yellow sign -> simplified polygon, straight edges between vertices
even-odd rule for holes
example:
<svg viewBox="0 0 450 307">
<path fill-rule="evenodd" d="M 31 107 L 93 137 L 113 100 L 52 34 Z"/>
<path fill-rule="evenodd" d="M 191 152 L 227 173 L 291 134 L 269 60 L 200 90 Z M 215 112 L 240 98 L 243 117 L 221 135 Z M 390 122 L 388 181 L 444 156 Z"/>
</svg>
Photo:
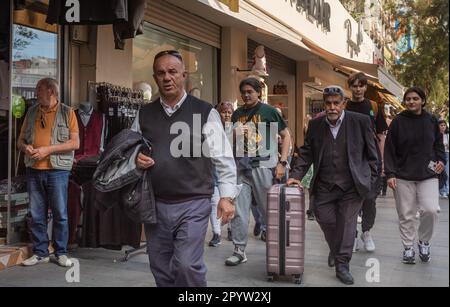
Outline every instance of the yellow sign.
<svg viewBox="0 0 450 307">
<path fill-rule="evenodd" d="M 221 2 L 225 4 L 229 7 L 231 11 L 235 12 L 239 12 L 239 0 L 218 0 Z"/>
</svg>

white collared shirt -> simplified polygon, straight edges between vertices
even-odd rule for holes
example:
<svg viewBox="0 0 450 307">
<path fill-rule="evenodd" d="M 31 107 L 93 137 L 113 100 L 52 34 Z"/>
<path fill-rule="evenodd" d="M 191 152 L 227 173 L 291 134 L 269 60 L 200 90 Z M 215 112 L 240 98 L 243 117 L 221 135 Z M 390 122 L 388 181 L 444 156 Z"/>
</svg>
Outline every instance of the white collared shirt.
<svg viewBox="0 0 450 307">
<path fill-rule="evenodd" d="M 78 109 L 78 113 L 80 117 L 82 123 L 85 128 L 88 124 L 90 120 L 90 118 L 93 112 L 93 108 L 92 106 L 88 112 L 86 112 L 80 108 Z"/>
<path fill-rule="evenodd" d="M 345 111 L 343 110 L 341 115 L 339 119 L 337 120 L 336 125 L 332 125 L 329 121 L 327 117 L 325 119 L 330 128 L 332 134 L 334 138 L 335 139 L 336 139 L 344 118 L 345 116 Z"/>
<path fill-rule="evenodd" d="M 174 107 L 172 107 L 165 103 L 162 98 L 160 98 L 160 102 L 167 115 L 170 117 L 171 116 L 179 109 L 186 99 L 187 98 L 187 94 L 185 91 L 184 94 L 180 100 Z"/>
</svg>

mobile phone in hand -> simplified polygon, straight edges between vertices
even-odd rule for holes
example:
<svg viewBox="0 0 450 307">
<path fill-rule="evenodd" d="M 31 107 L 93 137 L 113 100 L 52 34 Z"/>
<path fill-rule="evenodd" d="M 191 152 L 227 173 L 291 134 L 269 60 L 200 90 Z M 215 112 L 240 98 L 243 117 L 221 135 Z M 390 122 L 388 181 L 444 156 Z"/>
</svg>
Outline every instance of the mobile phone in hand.
<svg viewBox="0 0 450 307">
<path fill-rule="evenodd" d="M 436 173 L 436 169 L 437 163 L 433 161 L 430 161 L 429 166 L 428 164 L 428 168 L 432 171 Z"/>
</svg>

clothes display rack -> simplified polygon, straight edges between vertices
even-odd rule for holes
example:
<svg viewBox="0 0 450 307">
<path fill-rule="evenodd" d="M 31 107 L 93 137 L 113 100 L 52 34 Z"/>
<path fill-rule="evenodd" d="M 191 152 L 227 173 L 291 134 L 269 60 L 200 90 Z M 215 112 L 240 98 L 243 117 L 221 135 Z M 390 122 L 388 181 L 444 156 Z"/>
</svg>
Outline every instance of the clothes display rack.
<svg viewBox="0 0 450 307">
<path fill-rule="evenodd" d="M 87 88 L 89 100 L 91 101 L 95 100 L 99 111 L 105 115 L 108 134 L 105 140 L 105 144 L 109 143 L 112 138 L 124 129 L 130 129 L 137 115 L 140 108 L 145 104 L 149 103 L 149 100 L 144 99 L 144 94 L 142 90 L 134 90 L 125 87 L 119 86 L 104 82 L 96 82 L 88 81 Z M 136 252 L 143 250 L 147 248 L 146 244 L 139 247 L 125 250 L 125 256 L 119 260 L 124 262 L 129 260 L 130 257 L 136 254 Z"/>
</svg>

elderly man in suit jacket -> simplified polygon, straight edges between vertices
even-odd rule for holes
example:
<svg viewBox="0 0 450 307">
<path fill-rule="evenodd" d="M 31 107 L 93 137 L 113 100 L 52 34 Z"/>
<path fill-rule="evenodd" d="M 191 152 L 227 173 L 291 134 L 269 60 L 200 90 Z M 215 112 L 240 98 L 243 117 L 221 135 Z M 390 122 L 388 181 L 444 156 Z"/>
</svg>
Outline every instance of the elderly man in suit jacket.
<svg viewBox="0 0 450 307">
<path fill-rule="evenodd" d="M 354 281 L 349 269 L 356 228 L 358 212 L 361 210 L 363 199 L 370 189 L 371 185 L 377 174 L 377 152 L 368 116 L 345 111 L 344 91 L 339 86 L 331 86 L 324 89 L 325 115 L 310 121 L 304 145 L 300 149 L 300 156 L 293 169 L 288 184 L 300 184 L 300 180 L 304 177 L 310 166 L 314 163 L 314 173 L 310 187 L 313 210 L 317 220 L 323 231 L 330 250 L 328 261 L 330 267 L 336 266 L 336 277 L 345 284 L 353 284 Z"/>
</svg>

